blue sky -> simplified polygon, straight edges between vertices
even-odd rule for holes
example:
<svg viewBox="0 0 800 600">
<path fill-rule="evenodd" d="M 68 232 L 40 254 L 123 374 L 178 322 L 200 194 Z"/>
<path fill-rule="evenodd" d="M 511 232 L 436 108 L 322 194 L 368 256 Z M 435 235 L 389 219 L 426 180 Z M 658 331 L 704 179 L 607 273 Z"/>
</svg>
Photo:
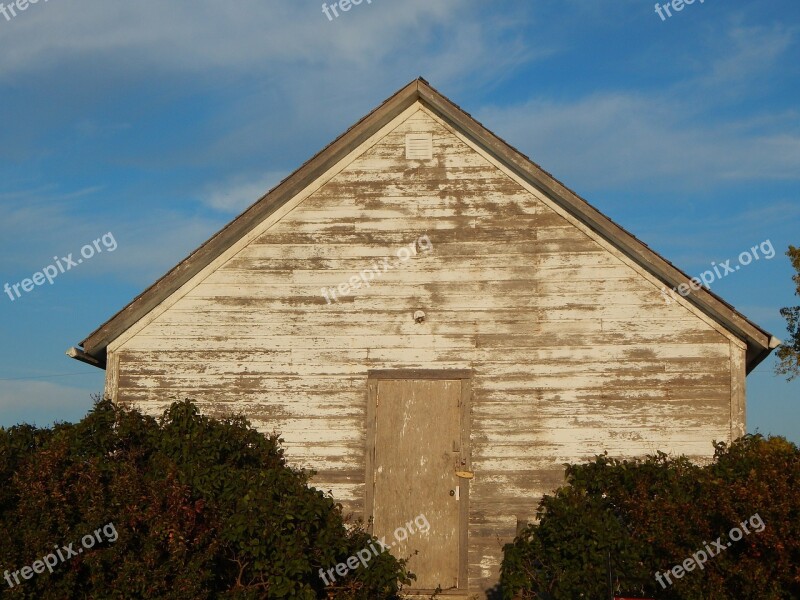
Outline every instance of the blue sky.
<svg viewBox="0 0 800 600">
<path fill-rule="evenodd" d="M 695 274 L 769 239 L 777 252 L 772 260 L 760 260 L 711 285 L 713 290 L 779 339 L 787 336 L 778 308 L 796 304 L 786 247 L 800 244 L 800 7 L 796 0 L 700 0 L 662 21 L 650 0 L 518 0 L 487 3 L 462 0 L 372 0 L 328 20 L 317 1 L 240 0 L 236 3 L 178 0 L 164 1 L 49 0 L 0 23 L 0 285 L 17 283 L 69 253 L 79 259 L 81 248 L 111 231 L 117 246 L 113 253 L 100 242 L 92 257 L 14 300 L 0 294 L 0 329 L 4 338 L 0 376 L 0 425 L 80 419 L 91 405 L 91 394 L 102 391 L 103 372 L 67 358 L 64 353 L 257 198 L 400 87 L 420 76 L 687 273 Z M 773 374 L 773 357 L 748 377 L 748 428 L 800 440 L 800 381 L 789 383 Z"/>
</svg>

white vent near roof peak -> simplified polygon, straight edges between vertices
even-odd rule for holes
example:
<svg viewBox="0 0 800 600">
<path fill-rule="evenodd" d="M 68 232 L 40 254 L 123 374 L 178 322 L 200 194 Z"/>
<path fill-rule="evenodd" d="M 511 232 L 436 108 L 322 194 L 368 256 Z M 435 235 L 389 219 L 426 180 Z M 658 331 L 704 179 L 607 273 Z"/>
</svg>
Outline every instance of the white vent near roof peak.
<svg viewBox="0 0 800 600">
<path fill-rule="evenodd" d="M 406 135 L 406 159 L 416 159 L 425 160 L 432 159 L 433 155 L 433 142 L 431 133 L 410 133 Z"/>
</svg>

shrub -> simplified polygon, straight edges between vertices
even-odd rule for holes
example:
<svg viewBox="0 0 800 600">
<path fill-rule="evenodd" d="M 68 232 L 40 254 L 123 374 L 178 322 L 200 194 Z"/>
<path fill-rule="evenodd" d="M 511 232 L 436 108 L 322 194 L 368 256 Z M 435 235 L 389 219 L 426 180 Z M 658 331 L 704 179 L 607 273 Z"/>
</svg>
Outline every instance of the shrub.
<svg viewBox="0 0 800 600">
<path fill-rule="evenodd" d="M 505 598 L 539 599 L 607 598 L 609 572 L 613 574 L 612 587 L 617 594 L 688 600 L 740 598 L 778 599 L 800 597 L 800 449 L 781 437 L 766 438 L 748 435 L 730 445 L 716 443 L 714 463 L 701 467 L 682 457 L 673 459 L 662 453 L 639 460 L 615 460 L 603 454 L 588 464 L 567 466 L 566 485 L 541 501 L 537 514 L 539 523 L 527 526 L 505 549 L 500 578 Z M 714 549 L 713 540 L 726 540 L 730 530 L 757 513 L 766 528 L 745 536 L 706 561 L 703 570 L 695 568 L 680 578 L 671 576 L 672 585 L 658 584 L 654 574 L 668 572 L 708 544 Z"/>
<path fill-rule="evenodd" d="M 287 466 L 279 437 L 262 435 L 241 418 L 215 420 L 202 415 L 190 401 L 172 404 L 159 421 L 102 399 L 81 422 L 40 429 L 26 425 L 0 430 L 0 530 L 8 533 L 0 549 L 0 570 L 16 571 L 60 547 L 81 538 L 110 523 L 119 537 L 113 542 L 106 540 L 45 572 L 12 587 L 2 580 L 3 598 L 149 598 L 192 599 L 320 598 L 355 599 L 393 598 L 410 579 L 403 562 L 386 553 L 326 589 L 317 572 L 346 559 L 373 539 L 361 527 L 347 527 L 340 507 L 330 497 L 308 485 L 310 473 Z"/>
</svg>

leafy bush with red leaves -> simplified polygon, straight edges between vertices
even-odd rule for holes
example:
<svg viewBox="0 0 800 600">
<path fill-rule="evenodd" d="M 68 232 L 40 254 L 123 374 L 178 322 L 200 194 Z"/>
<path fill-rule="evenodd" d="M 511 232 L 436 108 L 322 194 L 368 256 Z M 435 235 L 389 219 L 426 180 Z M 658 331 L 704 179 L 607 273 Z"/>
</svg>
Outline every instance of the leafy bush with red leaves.
<svg viewBox="0 0 800 600">
<path fill-rule="evenodd" d="M 608 598 L 609 571 L 612 575 L 612 588 L 619 596 L 691 600 L 755 599 L 766 600 L 800 598 L 800 449 L 783 438 L 748 435 L 730 445 L 716 443 L 714 463 L 700 467 L 683 458 L 671 458 L 662 453 L 636 461 L 616 460 L 604 455 L 587 464 L 567 466 L 567 484 L 551 496 L 545 496 L 538 507 L 538 523 L 529 526 L 506 546 L 501 572 L 504 598 L 571 600 L 578 598 Z M 730 530 L 757 513 L 765 525 L 761 533 L 753 531 L 707 560 L 704 567 L 671 579 L 673 585 L 659 584 L 654 574 L 669 571 L 718 538 L 726 539 Z"/>
<path fill-rule="evenodd" d="M 326 598 L 367 600 L 397 597 L 399 589 L 411 579 L 402 562 L 385 553 L 326 588 L 317 572 L 341 562 L 373 540 L 361 527 L 347 528 L 340 507 L 328 496 L 308 485 L 309 473 L 287 467 L 278 436 L 263 436 L 242 418 L 216 420 L 203 416 L 191 402 L 174 403 L 159 421 L 103 400 L 81 422 L 40 429 L 27 425 L 0 430 L 0 528 L 5 538 L 0 546 L 0 573 L 19 569 L 111 522 L 119 538 L 98 545 L 12 588 L 0 578 L 0 596 L 11 598 L 62 599 L 67 598 L 128 599 L 166 598 L 175 600 L 283 598 Z"/>
</svg>

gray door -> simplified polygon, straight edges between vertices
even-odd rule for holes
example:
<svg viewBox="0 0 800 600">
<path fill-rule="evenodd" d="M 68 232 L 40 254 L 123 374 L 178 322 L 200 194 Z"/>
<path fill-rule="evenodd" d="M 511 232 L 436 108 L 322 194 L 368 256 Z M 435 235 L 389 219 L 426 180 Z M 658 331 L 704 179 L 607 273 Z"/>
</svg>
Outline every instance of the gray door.
<svg viewBox="0 0 800 600">
<path fill-rule="evenodd" d="M 376 381 L 370 398 L 374 414 L 373 499 L 373 533 L 379 538 L 386 535 L 386 544 L 392 546 L 391 552 L 400 559 L 419 552 L 409 560 L 408 568 L 418 576 L 413 589 L 455 588 L 459 586 L 461 547 L 461 504 L 468 499 L 458 486 L 461 480 L 455 474 L 462 464 L 461 427 L 462 382 L 458 380 L 414 379 L 388 379 Z M 419 525 L 426 522 L 429 528 L 423 532 Z"/>
</svg>

